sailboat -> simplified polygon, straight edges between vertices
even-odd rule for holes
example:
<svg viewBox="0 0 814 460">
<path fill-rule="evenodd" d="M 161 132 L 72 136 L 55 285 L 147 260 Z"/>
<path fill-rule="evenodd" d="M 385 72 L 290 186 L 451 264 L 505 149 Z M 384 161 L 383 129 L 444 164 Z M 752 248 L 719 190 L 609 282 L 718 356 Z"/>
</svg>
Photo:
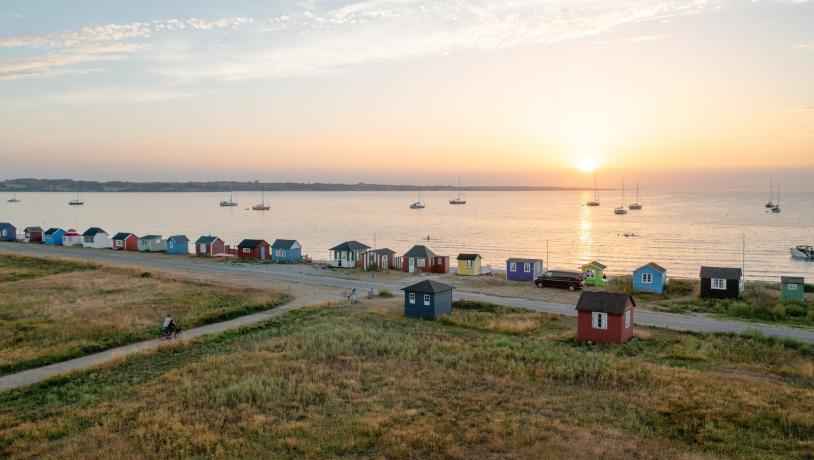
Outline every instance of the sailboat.
<svg viewBox="0 0 814 460">
<path fill-rule="evenodd" d="M 79 191 L 77 191 L 76 194 L 76 198 L 71 200 L 70 200 L 68 204 L 72 206 L 84 205 L 84 201 L 80 199 Z"/>
<path fill-rule="evenodd" d="M 410 205 L 410 209 L 424 209 L 425 205 L 421 197 L 421 193 L 419 190 L 419 196 L 418 201 L 413 203 Z"/>
<path fill-rule="evenodd" d="M 458 193 L 457 198 L 450 199 L 449 202 L 452 205 L 462 205 L 466 204 L 466 200 L 462 198 L 460 176 L 458 179 Z"/>
<path fill-rule="evenodd" d="M 622 215 L 627 213 L 627 211 L 624 207 L 624 191 L 625 193 L 624 179 L 622 182 L 622 200 L 620 206 L 614 209 L 614 213 L 618 215 Z"/>
<path fill-rule="evenodd" d="M 765 205 L 765 208 L 773 208 L 775 205 L 772 200 L 773 198 L 773 184 L 771 180 L 770 181 L 770 186 L 769 193 L 770 191 L 769 200 Z"/>
<path fill-rule="evenodd" d="M 773 213 L 777 213 L 781 212 L 781 209 L 779 205 L 780 199 L 780 186 L 778 183 L 777 192 L 777 200 L 774 204 L 774 205 L 771 209 L 772 214 Z"/>
<path fill-rule="evenodd" d="M 637 194 L 636 202 L 629 205 L 629 209 L 632 210 L 641 210 L 643 206 L 640 200 L 639 185 L 637 181 L 637 188 L 636 186 Z"/>
<path fill-rule="evenodd" d="M 261 203 L 252 206 L 252 210 L 259 211 L 265 211 L 270 209 L 270 207 L 266 202 L 264 195 L 264 190 L 262 182 L 261 184 Z"/>
<path fill-rule="evenodd" d="M 596 174 L 594 176 L 594 198 L 593 200 L 586 203 L 586 206 L 599 206 L 600 204 L 598 197 Z"/>
<path fill-rule="evenodd" d="M 220 204 L 221 207 L 233 207 L 238 206 L 238 203 L 233 200 L 233 192 L 230 192 L 230 199 L 226 201 L 221 201 Z"/>
<path fill-rule="evenodd" d="M 12 198 L 7 200 L 7 202 L 12 203 L 16 203 L 21 201 L 17 198 L 16 192 Z"/>
</svg>

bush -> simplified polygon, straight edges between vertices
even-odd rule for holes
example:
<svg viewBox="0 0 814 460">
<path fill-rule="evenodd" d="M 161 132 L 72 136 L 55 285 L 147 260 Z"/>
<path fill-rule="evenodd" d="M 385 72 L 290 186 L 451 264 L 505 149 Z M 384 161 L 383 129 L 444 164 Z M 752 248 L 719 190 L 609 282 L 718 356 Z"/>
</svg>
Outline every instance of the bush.
<svg viewBox="0 0 814 460">
<path fill-rule="evenodd" d="M 622 292 L 626 292 L 633 293 L 632 279 L 632 275 L 626 275 L 624 276 L 616 276 L 610 279 L 607 285 L 607 290 L 611 291 Z"/>
<path fill-rule="evenodd" d="M 805 317 L 808 311 L 807 305 L 800 302 L 791 301 L 785 303 L 786 316 L 795 317 Z"/>
<path fill-rule="evenodd" d="M 141 278 L 151 278 L 152 276 L 153 275 L 149 272 L 142 272 L 140 275 Z"/>
<path fill-rule="evenodd" d="M 695 288 L 697 283 L 693 280 L 679 278 L 675 279 L 671 278 L 668 283 L 665 292 L 670 295 L 682 296 L 691 294 Z"/>
<path fill-rule="evenodd" d="M 378 295 L 379 297 L 388 298 L 393 297 L 393 293 L 388 289 L 384 288 L 386 289 L 381 289 L 378 291 Z"/>
<path fill-rule="evenodd" d="M 806 293 L 810 293 L 814 292 L 814 284 L 804 284 L 804 292 Z"/>
</svg>

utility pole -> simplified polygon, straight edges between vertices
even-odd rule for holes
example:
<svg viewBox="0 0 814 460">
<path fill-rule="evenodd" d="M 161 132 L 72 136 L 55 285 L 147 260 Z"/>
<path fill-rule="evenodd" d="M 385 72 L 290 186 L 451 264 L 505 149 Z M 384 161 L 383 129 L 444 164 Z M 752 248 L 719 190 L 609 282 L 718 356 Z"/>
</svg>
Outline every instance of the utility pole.
<svg viewBox="0 0 814 460">
<path fill-rule="evenodd" d="M 546 243 L 546 256 L 545 267 L 543 268 L 547 268 L 550 267 L 549 248 L 549 241 L 547 238 Z"/>
</svg>

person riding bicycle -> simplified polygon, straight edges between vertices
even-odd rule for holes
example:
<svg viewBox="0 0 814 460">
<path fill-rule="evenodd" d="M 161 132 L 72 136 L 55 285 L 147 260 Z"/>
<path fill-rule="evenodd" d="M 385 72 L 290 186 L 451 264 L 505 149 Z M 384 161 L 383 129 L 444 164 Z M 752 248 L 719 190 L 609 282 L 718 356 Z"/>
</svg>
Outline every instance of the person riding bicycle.
<svg viewBox="0 0 814 460">
<path fill-rule="evenodd" d="M 180 332 L 180 329 L 168 313 L 165 318 L 163 323 L 162 330 L 167 333 L 172 334 Z"/>
</svg>

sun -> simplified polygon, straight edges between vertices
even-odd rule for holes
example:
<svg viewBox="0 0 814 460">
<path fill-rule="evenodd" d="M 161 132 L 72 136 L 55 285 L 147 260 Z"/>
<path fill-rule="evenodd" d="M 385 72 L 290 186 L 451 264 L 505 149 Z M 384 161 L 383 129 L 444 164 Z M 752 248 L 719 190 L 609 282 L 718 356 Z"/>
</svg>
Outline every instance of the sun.
<svg viewBox="0 0 814 460">
<path fill-rule="evenodd" d="M 589 173 L 593 172 L 597 169 L 598 165 L 598 161 L 594 156 L 590 155 L 581 155 L 577 160 L 575 165 L 577 169 L 584 173 Z"/>
</svg>

